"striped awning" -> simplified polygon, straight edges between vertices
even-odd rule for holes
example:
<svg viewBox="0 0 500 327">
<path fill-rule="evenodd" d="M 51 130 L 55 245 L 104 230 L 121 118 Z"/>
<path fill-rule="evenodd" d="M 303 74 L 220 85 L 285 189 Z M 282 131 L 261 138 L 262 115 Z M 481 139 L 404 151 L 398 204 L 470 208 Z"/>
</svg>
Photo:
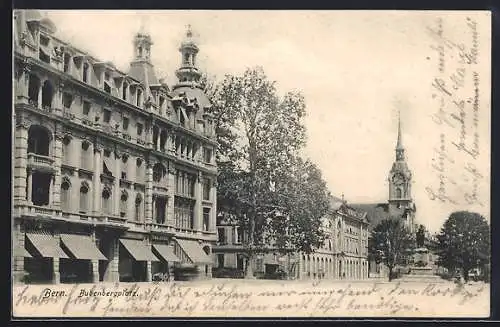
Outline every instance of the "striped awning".
<svg viewBox="0 0 500 327">
<path fill-rule="evenodd" d="M 39 233 L 26 233 L 26 236 L 40 254 L 42 257 L 51 258 L 69 258 L 64 252 L 60 246 L 59 239 L 48 233 L 41 232 Z"/>
<path fill-rule="evenodd" d="M 61 240 L 71 253 L 76 259 L 89 260 L 108 260 L 100 251 L 92 240 L 90 236 L 85 235 L 69 234 L 61 234 Z"/>
<path fill-rule="evenodd" d="M 165 261 L 170 262 L 181 262 L 181 260 L 176 256 L 174 252 L 174 248 L 171 246 L 166 245 L 162 244 L 154 244 L 153 247 L 160 255 Z"/>
<path fill-rule="evenodd" d="M 182 251 L 189 259 L 191 263 L 198 264 L 212 264 L 213 262 L 210 256 L 207 255 L 202 248 L 196 241 L 186 240 L 177 239 L 176 241 Z"/>
<path fill-rule="evenodd" d="M 153 253 L 151 248 L 139 240 L 124 239 L 120 239 L 120 242 L 134 259 L 137 261 L 160 261 Z"/>
</svg>

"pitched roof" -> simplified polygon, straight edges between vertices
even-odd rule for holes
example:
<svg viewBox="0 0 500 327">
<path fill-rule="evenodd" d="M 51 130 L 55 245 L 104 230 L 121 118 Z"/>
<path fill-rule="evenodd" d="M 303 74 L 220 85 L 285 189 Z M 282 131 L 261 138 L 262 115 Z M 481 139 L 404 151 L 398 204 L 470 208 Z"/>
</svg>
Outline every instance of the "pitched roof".
<svg viewBox="0 0 500 327">
<path fill-rule="evenodd" d="M 376 226 L 383 220 L 388 218 L 390 216 L 389 211 L 389 207 L 387 203 L 351 203 L 350 206 L 361 212 L 366 212 L 366 217 L 369 223 L 369 230 L 371 231 Z"/>
</svg>

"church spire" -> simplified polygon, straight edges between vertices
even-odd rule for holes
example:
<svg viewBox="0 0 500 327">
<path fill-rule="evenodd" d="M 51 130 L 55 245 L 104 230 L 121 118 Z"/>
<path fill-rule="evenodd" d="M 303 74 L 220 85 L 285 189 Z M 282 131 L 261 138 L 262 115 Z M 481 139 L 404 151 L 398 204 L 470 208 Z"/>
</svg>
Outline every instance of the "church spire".
<svg viewBox="0 0 500 327">
<path fill-rule="evenodd" d="M 404 148 L 402 142 L 401 124 L 401 120 L 400 113 L 398 110 L 398 131 L 396 149 L 396 160 L 400 161 L 403 160 L 404 160 Z"/>
</svg>

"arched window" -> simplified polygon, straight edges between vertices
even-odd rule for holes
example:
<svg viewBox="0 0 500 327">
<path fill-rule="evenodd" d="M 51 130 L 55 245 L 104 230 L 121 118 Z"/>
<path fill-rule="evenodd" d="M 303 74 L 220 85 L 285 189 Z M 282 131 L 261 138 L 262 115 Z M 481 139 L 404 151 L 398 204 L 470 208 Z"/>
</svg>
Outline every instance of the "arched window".
<svg viewBox="0 0 500 327">
<path fill-rule="evenodd" d="M 127 204 L 128 196 L 127 192 L 123 191 L 120 198 L 120 215 L 121 217 L 125 217 L 127 213 Z"/>
<path fill-rule="evenodd" d="M 62 211 L 70 211 L 70 205 L 71 201 L 70 192 L 70 188 L 71 186 L 69 180 L 64 179 L 61 185 L 61 196 L 60 194 L 61 207 Z"/>
<path fill-rule="evenodd" d="M 111 190 L 107 187 L 105 187 L 102 192 L 102 204 L 103 212 L 106 214 L 110 214 L 112 213 L 111 198 Z"/>
<path fill-rule="evenodd" d="M 141 221 L 142 217 L 142 198 L 141 194 L 137 194 L 135 201 L 135 220 L 137 221 Z"/>
<path fill-rule="evenodd" d="M 33 153 L 44 156 L 49 156 L 49 152 L 51 140 L 51 136 L 49 131 L 44 127 L 38 125 L 34 125 L 29 128 L 28 133 L 28 153 Z"/>
<path fill-rule="evenodd" d="M 86 213 L 88 211 L 89 201 L 89 188 L 87 184 L 85 183 L 81 185 L 80 190 L 80 210 L 78 210 L 82 213 Z"/>
<path fill-rule="evenodd" d="M 81 152 L 81 168 L 88 170 L 92 170 L 92 164 L 91 160 L 92 158 L 91 151 L 89 150 L 90 146 L 90 143 L 86 141 L 82 141 Z"/>
<path fill-rule="evenodd" d="M 44 82 L 42 89 L 42 108 L 51 108 L 53 96 L 54 90 L 53 92 L 53 87 L 50 81 L 48 81 L 48 80 Z"/>
<path fill-rule="evenodd" d="M 38 97 L 40 90 L 41 81 L 40 80 L 37 75 L 31 74 L 29 76 L 29 85 L 28 94 L 29 102 L 35 105 L 36 107 L 38 104 Z"/>
<path fill-rule="evenodd" d="M 166 171 L 165 167 L 160 163 L 156 163 L 153 168 L 153 181 L 159 183 L 165 175 Z"/>
<path fill-rule="evenodd" d="M 143 162 L 141 158 L 137 158 L 136 161 L 136 181 L 140 183 L 141 183 L 144 181 L 143 178 Z"/>
<path fill-rule="evenodd" d="M 396 198 L 402 198 L 402 190 L 399 188 L 397 188 L 396 191 Z"/>
<path fill-rule="evenodd" d="M 62 149 L 62 157 L 63 163 L 67 163 L 67 164 L 71 163 L 71 139 L 69 136 L 65 136 L 62 141 L 63 146 Z"/>
</svg>

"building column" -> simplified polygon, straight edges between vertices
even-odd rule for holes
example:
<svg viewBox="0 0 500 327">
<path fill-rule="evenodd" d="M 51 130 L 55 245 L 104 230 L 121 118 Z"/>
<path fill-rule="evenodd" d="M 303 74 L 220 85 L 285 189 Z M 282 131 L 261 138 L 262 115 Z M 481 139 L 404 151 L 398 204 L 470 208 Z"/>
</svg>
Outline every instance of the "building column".
<svg viewBox="0 0 500 327">
<path fill-rule="evenodd" d="M 109 249 L 109 257 L 108 255 L 109 261 L 108 265 L 104 278 L 104 280 L 108 282 L 119 282 L 119 240 L 120 239 L 116 238 L 111 241 Z"/>
<path fill-rule="evenodd" d="M 43 85 L 45 81 L 46 80 L 40 80 L 40 84 L 39 89 L 37 100 L 37 108 L 40 109 L 42 108 L 42 91 Z"/>
<path fill-rule="evenodd" d="M 194 219 L 193 230 L 200 231 L 201 231 L 203 226 L 202 221 L 203 214 L 202 203 L 202 185 L 201 180 L 202 182 L 203 177 L 201 172 L 198 172 L 195 181 L 195 196 L 196 200 L 194 210 Z"/>
<path fill-rule="evenodd" d="M 27 188 L 26 190 L 27 182 L 27 155 L 28 133 L 29 125 L 25 122 L 21 122 L 16 124 L 15 139 L 15 165 L 13 168 L 14 193 L 13 196 L 16 203 L 24 203 L 27 199 Z M 29 196 L 31 197 L 31 193 Z"/>
<path fill-rule="evenodd" d="M 54 95 L 53 104 L 53 112 L 60 115 L 62 114 L 63 102 L 62 100 L 63 96 L 64 84 L 63 82 L 59 82 L 59 83 L 57 86 L 57 90 Z"/>
<path fill-rule="evenodd" d="M 59 132 L 56 133 L 54 148 L 54 163 L 55 173 L 53 179 L 52 190 L 51 194 L 53 195 L 51 204 L 55 206 L 56 208 L 60 208 L 61 202 L 60 204 L 61 181 L 61 175 L 62 153 L 62 144 L 63 134 Z"/>
<path fill-rule="evenodd" d="M 18 81 L 17 98 L 18 102 L 26 104 L 28 103 L 29 95 L 28 93 L 29 91 L 30 67 L 26 65 L 22 68 Z"/>
<path fill-rule="evenodd" d="M 99 260 L 95 259 L 93 260 L 91 260 L 91 264 L 90 271 L 91 269 L 92 282 L 94 283 L 98 283 L 99 281 Z"/>
<path fill-rule="evenodd" d="M 168 146 L 168 152 L 174 155 L 175 155 L 175 133 L 172 129 L 168 135 L 167 134 L 168 138 L 167 140 Z"/>
<path fill-rule="evenodd" d="M 153 211 L 152 213 L 153 205 L 153 193 L 152 195 L 153 187 L 153 164 L 149 161 L 146 166 L 146 176 L 145 199 L 145 222 L 147 223 L 151 223 L 153 219 Z"/>
<path fill-rule="evenodd" d="M 94 165 L 93 188 L 93 197 L 94 195 L 93 203 L 93 207 L 94 215 L 99 215 L 102 210 L 101 195 L 101 186 L 100 178 L 102 171 L 102 162 L 101 155 L 102 149 L 97 143 L 94 147 Z"/>
<path fill-rule="evenodd" d="M 167 204 L 167 208 L 166 217 L 167 225 L 171 226 L 175 226 L 175 214 L 174 210 L 175 192 L 176 192 L 175 185 L 175 169 L 172 167 L 170 167 L 172 165 L 169 161 L 169 166 L 167 173 L 168 173 L 167 180 L 168 193 Z"/>
<path fill-rule="evenodd" d="M 32 205 L 32 178 L 33 172 L 30 168 L 28 171 L 27 182 L 27 201 L 29 205 Z"/>
<path fill-rule="evenodd" d="M 52 283 L 55 284 L 60 284 L 60 273 L 59 268 L 60 270 L 59 260 L 61 260 L 57 257 L 53 257 L 55 258 L 52 258 L 53 262 L 53 278 Z"/>
<path fill-rule="evenodd" d="M 211 210 L 210 209 L 209 229 L 207 229 L 211 232 L 216 232 L 217 207 L 217 190 L 216 186 L 217 184 L 216 180 L 216 176 L 213 176 L 211 182 L 210 195 L 210 199 L 212 203 Z"/>
<path fill-rule="evenodd" d="M 113 207 L 113 214 L 116 216 L 120 216 L 120 186 L 121 170 L 120 153 L 116 151 L 115 150 L 114 173 L 115 178 L 114 181 L 114 189 L 112 193 Z"/>
<path fill-rule="evenodd" d="M 13 261 L 13 279 L 14 283 L 22 283 L 25 274 L 24 267 L 24 258 L 21 251 L 24 251 L 25 246 L 24 245 L 24 238 L 25 236 L 23 231 L 22 233 L 20 224 L 16 224 L 14 228 L 14 233 L 13 237 L 14 245 L 14 249 L 18 249 L 20 253 L 14 252 Z"/>
</svg>

